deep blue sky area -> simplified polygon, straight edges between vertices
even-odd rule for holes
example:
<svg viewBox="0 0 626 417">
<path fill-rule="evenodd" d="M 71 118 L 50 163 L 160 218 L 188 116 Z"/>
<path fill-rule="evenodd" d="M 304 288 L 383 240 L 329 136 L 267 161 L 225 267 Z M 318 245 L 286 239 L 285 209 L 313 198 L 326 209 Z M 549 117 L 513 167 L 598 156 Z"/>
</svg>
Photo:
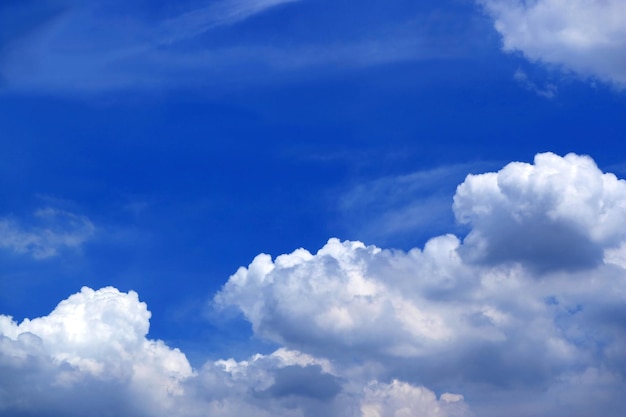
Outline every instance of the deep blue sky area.
<svg viewBox="0 0 626 417">
<path fill-rule="evenodd" d="M 149 337 L 182 349 L 195 367 L 210 359 L 233 357 L 241 360 L 257 352 L 270 354 L 284 339 L 254 335 L 249 321 L 235 311 L 214 311 L 211 300 L 240 266 L 247 266 L 260 252 L 276 256 L 304 247 L 314 253 L 332 237 L 406 251 L 422 247 L 431 237 L 451 232 L 463 239 L 470 227 L 456 223 L 452 207 L 454 192 L 467 175 L 499 170 L 511 161 L 531 162 L 538 152 L 589 154 L 601 170 L 626 178 L 626 73 L 610 63 L 611 56 L 626 56 L 623 40 L 605 55 L 533 37 L 533 18 L 529 11 L 525 41 L 520 41 L 504 0 L 388 1 L 265 0 L 149 1 L 10 0 L 0 6 L 0 233 L 0 313 L 18 320 L 48 315 L 59 302 L 86 286 L 96 289 L 107 286 L 136 291 L 152 313 Z"/>
</svg>

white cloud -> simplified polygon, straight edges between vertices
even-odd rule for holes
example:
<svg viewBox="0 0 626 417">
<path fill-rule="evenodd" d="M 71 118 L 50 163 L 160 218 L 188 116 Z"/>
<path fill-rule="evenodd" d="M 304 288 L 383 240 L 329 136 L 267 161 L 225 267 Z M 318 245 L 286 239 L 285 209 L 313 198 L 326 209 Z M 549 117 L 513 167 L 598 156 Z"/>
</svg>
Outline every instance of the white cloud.
<svg viewBox="0 0 626 417">
<path fill-rule="evenodd" d="M 458 188 L 454 200 L 454 208 L 458 221 L 472 225 L 472 231 L 466 239 L 464 251 L 469 257 L 486 262 L 513 261 L 523 262 L 527 266 L 541 269 L 590 267 L 601 263 L 606 249 L 615 247 L 626 240 L 626 181 L 617 179 L 615 175 L 602 173 L 590 157 L 569 154 L 563 158 L 550 153 L 536 155 L 534 165 L 523 163 L 511 163 L 498 172 L 479 175 L 470 175 Z"/>
<path fill-rule="evenodd" d="M 626 242 L 626 182 L 599 170 L 591 158 L 572 154 L 562 157 L 549 153 L 537 155 L 533 164 L 513 163 L 496 172 L 468 176 L 456 191 L 453 208 L 458 219 L 472 228 L 464 240 L 452 235 L 439 236 L 408 252 L 381 249 L 361 243 L 332 239 L 315 254 L 303 249 L 275 258 L 261 254 L 231 277 L 214 299 L 217 306 L 238 308 L 252 324 L 255 335 L 281 345 L 275 353 L 255 355 L 246 360 L 225 359 L 209 360 L 201 368 L 193 370 L 183 353 L 147 336 L 150 314 L 135 292 L 122 293 L 112 287 L 96 291 L 86 288 L 59 304 L 51 314 L 17 324 L 10 317 L 0 316 L 0 414 L 13 416 L 84 415 L 169 416 L 270 417 L 356 416 L 365 417 L 463 417 L 470 416 L 561 417 L 621 416 L 626 403 L 623 393 L 626 388 L 626 271 L 624 265 Z"/>
<path fill-rule="evenodd" d="M 535 287 L 536 279 L 519 268 L 490 268 L 468 264 L 459 256 L 460 241 L 451 235 L 431 239 L 422 251 L 414 249 L 407 253 L 385 250 L 355 242 L 343 242 L 333 239 L 314 255 L 301 249 L 289 255 L 281 255 L 273 262 L 268 255 L 259 255 L 248 268 L 241 268 L 229 281 L 215 299 L 218 305 L 237 305 L 251 323 L 256 334 L 288 347 L 343 362 L 352 360 L 377 363 L 386 370 L 371 376 L 413 374 L 414 382 L 429 384 L 447 384 L 457 377 L 476 382 L 499 384 L 502 378 L 519 382 L 536 383 L 550 377 L 545 371 L 552 366 L 560 369 L 579 359 L 582 354 L 552 321 L 553 316 L 576 304 L 578 288 L 558 292 L 559 279 L 539 289 Z M 568 303 L 557 309 L 544 301 L 554 294 L 562 294 Z"/>
<path fill-rule="evenodd" d="M 14 219 L 6 217 L 0 219 L 0 248 L 9 249 L 20 254 L 29 254 L 36 259 L 42 259 L 57 256 L 61 250 L 68 249 L 78 250 L 96 232 L 93 224 L 87 217 L 51 208 L 46 208 L 35 211 L 32 226 L 24 226 Z"/>
<path fill-rule="evenodd" d="M 111 286 L 97 291 L 87 288 L 63 301 L 49 315 L 17 324 L 9 317 L 0 315 L 0 415 L 23 416 L 43 416 L 56 415 L 75 416 L 94 415 L 157 416 L 192 417 L 209 415 L 219 417 L 271 417 L 312 417 L 322 415 L 341 417 L 348 415 L 363 402 L 373 408 L 379 400 L 384 409 L 401 408 L 404 400 L 429 412 L 423 417 L 449 417 L 461 415 L 435 410 L 437 404 L 462 403 L 461 396 L 448 394 L 439 401 L 434 400 L 434 394 L 425 388 L 397 382 L 389 386 L 371 381 L 351 380 L 349 385 L 330 361 L 292 350 L 282 348 L 269 355 L 257 354 L 245 361 L 236 361 L 232 359 L 209 361 L 197 370 L 193 370 L 182 352 L 168 347 L 161 341 L 147 339 L 150 313 L 134 292 L 122 293 Z M 402 394 L 419 393 L 419 397 L 403 399 Z"/>
<path fill-rule="evenodd" d="M 429 240 L 423 250 L 391 251 L 354 242 L 332 239 L 315 254 L 300 249 L 272 260 L 268 255 L 258 255 L 248 267 L 238 269 L 214 300 L 218 306 L 236 306 L 252 324 L 255 334 L 285 346 L 332 360 L 336 364 L 358 363 L 369 378 L 399 378 L 415 384 L 447 390 L 459 386 L 480 405 L 471 407 L 481 416 L 502 415 L 494 404 L 502 400 L 511 410 L 519 406 L 536 411 L 535 415 L 553 415 L 555 381 L 580 380 L 586 369 L 608 367 L 607 374 L 626 374 L 626 336 L 622 328 L 625 315 L 626 274 L 621 262 L 626 234 L 626 182 L 599 170 L 591 158 L 572 154 L 562 157 L 550 153 L 537 155 L 534 164 L 511 163 L 498 172 L 468 176 L 455 195 L 454 211 L 458 219 L 472 227 L 464 241 L 450 234 Z M 607 378 L 615 384 L 601 391 L 612 404 L 624 404 L 615 393 L 625 388 L 623 380 Z M 575 384 L 570 387 L 580 402 L 594 402 L 599 394 Z"/>
<path fill-rule="evenodd" d="M 2 375 L 0 405 L 0 413 L 7 415 L 48 415 L 57 413 L 61 415 L 106 415 L 108 401 L 113 408 L 113 415 L 162 415 L 162 411 L 170 408 L 174 398 L 184 393 L 182 382 L 192 375 L 192 370 L 184 355 L 178 350 L 167 347 L 163 342 L 146 339 L 150 315 L 145 304 L 139 301 L 136 292 L 122 293 L 112 287 L 96 291 L 85 288 L 62 302 L 47 316 L 16 323 L 6 316 L 0 316 L 0 366 Z"/>
<path fill-rule="evenodd" d="M 454 333 L 436 309 L 428 310 L 407 298 L 401 290 L 413 270 L 406 270 L 416 264 L 422 269 L 422 275 L 429 276 L 431 282 L 421 282 L 425 286 L 434 286 L 448 278 L 448 270 L 454 269 L 460 260 L 453 252 L 459 242 L 454 236 L 444 236 L 430 242 L 423 253 L 418 250 L 405 254 L 383 251 L 373 246 L 367 247 L 359 242 L 341 242 L 333 238 L 315 256 L 303 249 L 278 257 L 274 263 L 268 255 L 258 255 L 248 268 L 240 268 L 216 298 L 218 305 L 236 304 L 251 322 L 257 334 L 286 345 L 326 353 L 333 351 L 337 354 L 365 349 L 370 354 L 374 352 L 382 354 L 394 352 L 400 355 L 415 356 L 426 346 L 454 337 Z M 387 281 L 379 279 L 377 269 L 390 268 L 395 272 Z M 322 346 L 320 338 L 325 340 Z"/>
<path fill-rule="evenodd" d="M 509 0 L 477 0 L 495 21 L 495 28 L 503 36 L 503 48 L 507 51 L 520 51 L 530 59 L 561 66 L 586 76 L 593 76 L 606 81 L 612 82 L 623 88 L 626 84 L 626 3 L 622 0 L 533 0 L 529 1 Z"/>
<path fill-rule="evenodd" d="M 463 396 L 457 394 L 443 393 L 438 400 L 433 392 L 423 387 L 416 387 L 394 379 L 390 384 L 372 383 L 366 389 L 366 395 L 361 406 L 361 417 L 404 417 L 421 416 L 428 417 L 451 416 L 461 417 L 468 415 L 468 410 L 463 401 Z"/>
</svg>

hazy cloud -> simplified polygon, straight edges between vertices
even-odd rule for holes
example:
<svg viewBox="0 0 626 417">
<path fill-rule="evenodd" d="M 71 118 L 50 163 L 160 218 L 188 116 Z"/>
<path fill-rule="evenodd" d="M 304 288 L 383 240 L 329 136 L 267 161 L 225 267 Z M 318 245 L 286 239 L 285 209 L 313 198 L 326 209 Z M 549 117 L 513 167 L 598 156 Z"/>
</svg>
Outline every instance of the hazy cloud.
<svg viewBox="0 0 626 417">
<path fill-rule="evenodd" d="M 339 195 L 338 208 L 343 215 L 341 226 L 347 229 L 361 240 L 384 242 L 388 237 L 409 238 L 414 241 L 416 235 L 432 236 L 433 231 L 447 231 L 454 226 L 454 217 L 449 208 L 452 200 L 451 196 L 459 182 L 470 172 L 475 171 L 481 172 L 486 163 L 473 163 L 444 166 L 397 176 L 387 176 L 356 184 Z"/>
<path fill-rule="evenodd" d="M 247 29 L 234 33 L 223 33 L 211 38 L 211 31 L 235 25 L 245 25 L 253 17 L 302 0 L 248 0 L 184 1 L 170 7 L 159 5 L 148 11 L 144 5 L 111 4 L 100 0 L 85 2 L 74 0 L 46 0 L 46 8 L 29 3 L 27 7 L 12 7 L 7 9 L 8 20 L 23 22 L 23 29 L 16 23 L 10 24 L 17 29 L 0 41 L 0 75 L 4 87 L 11 90 L 41 92 L 90 93 L 130 88 L 144 90 L 198 86 L 217 88 L 242 82 L 279 82 L 285 72 L 314 70 L 320 73 L 423 59 L 443 59 L 465 55 L 466 48 L 437 32 L 439 25 L 453 25 L 460 19 L 453 15 L 433 24 L 433 17 L 427 14 L 410 15 L 403 21 L 389 22 L 384 20 L 364 33 L 360 28 L 365 24 L 346 16 L 347 21 L 329 32 L 314 23 L 320 18 L 314 15 L 302 23 L 310 26 L 311 35 L 323 29 L 323 36 L 292 36 L 288 18 L 271 32 L 256 32 L 257 36 L 247 37 Z M 27 12 L 40 10 L 42 19 L 36 19 Z"/>
<path fill-rule="evenodd" d="M 58 90 L 91 92 L 131 87 L 154 88 L 181 78 L 180 69 L 206 71 L 207 61 L 212 69 L 217 65 L 214 57 L 207 59 L 206 47 L 190 59 L 187 52 L 172 51 L 174 43 L 193 38 L 217 27 L 235 24 L 273 7 L 298 0 L 226 0 L 202 2 L 187 2 L 189 10 L 175 16 L 154 16 L 148 20 L 134 8 L 115 7 L 102 1 L 85 2 L 72 0 L 48 0 L 40 6 L 29 2 L 24 6 L 6 7 L 6 19 L 15 30 L 5 36 L 0 29 L 0 76 L 8 88 L 36 90 Z M 178 7 L 184 9 L 184 3 Z"/>
<path fill-rule="evenodd" d="M 87 217 L 69 212 L 50 208 L 46 208 L 35 211 L 31 224 L 26 225 L 10 217 L 0 218 L 0 248 L 9 249 L 18 254 L 29 254 L 36 259 L 42 259 L 57 256 L 61 250 L 68 249 L 77 250 L 95 234 L 95 226 Z"/>
<path fill-rule="evenodd" d="M 163 32 L 159 35 L 165 42 L 170 42 L 197 36 L 209 30 L 219 26 L 230 25 L 246 19 L 254 15 L 262 12 L 268 9 L 282 4 L 300 1 L 301 0 L 221 0 L 208 3 L 206 7 L 198 8 L 171 19 L 166 20 L 162 25 L 161 29 Z"/>
<path fill-rule="evenodd" d="M 542 97 L 550 99 L 555 97 L 557 93 L 557 88 L 555 84 L 549 83 L 545 84 L 543 87 L 532 81 L 526 73 L 520 69 L 515 71 L 513 78 L 521 85 L 528 90 Z"/>
</svg>

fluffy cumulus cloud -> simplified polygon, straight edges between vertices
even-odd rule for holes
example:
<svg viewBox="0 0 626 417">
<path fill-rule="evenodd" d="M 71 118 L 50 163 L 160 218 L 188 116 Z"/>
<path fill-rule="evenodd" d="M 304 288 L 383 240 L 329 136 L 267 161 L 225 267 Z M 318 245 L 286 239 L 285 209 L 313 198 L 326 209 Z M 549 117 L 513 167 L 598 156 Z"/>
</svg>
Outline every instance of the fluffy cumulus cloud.
<svg viewBox="0 0 626 417">
<path fill-rule="evenodd" d="M 468 176 L 455 192 L 453 209 L 458 221 L 470 227 L 467 236 L 444 235 L 432 238 L 423 247 L 404 252 L 333 239 L 315 253 L 302 249 L 274 258 L 262 254 L 232 275 L 212 301 L 217 309 L 237 308 L 252 325 L 255 335 L 282 346 L 272 354 L 257 354 L 245 360 L 213 359 L 193 370 L 183 353 L 147 336 L 150 314 L 137 295 L 107 288 L 96 291 L 86 288 L 64 301 L 47 316 L 19 323 L 0 315 L 0 415 L 22 416 L 67 415 L 312 417 L 321 415 L 343 417 L 440 417 L 621 416 L 626 403 L 623 396 L 626 382 L 626 182 L 601 171 L 589 157 L 570 154 L 563 157 L 548 153 L 537 155 L 533 163 L 511 163 L 497 172 Z"/>
<path fill-rule="evenodd" d="M 533 164 L 513 162 L 497 172 L 469 176 L 457 189 L 453 208 L 457 219 L 471 228 L 464 240 L 452 235 L 434 237 L 422 248 L 404 252 L 333 239 L 315 254 L 303 249 L 273 259 L 259 254 L 250 265 L 232 276 L 215 299 L 218 306 L 236 306 L 251 323 L 257 335 L 295 349 L 328 358 L 338 364 L 359 364 L 361 375 L 385 380 L 399 378 L 413 385 L 464 394 L 477 415 L 496 416 L 507 410 L 520 410 L 516 415 L 573 415 L 559 410 L 555 403 L 577 415 L 594 415 L 593 406 L 601 395 L 609 415 L 625 405 L 617 393 L 625 388 L 626 338 L 623 321 L 626 316 L 626 274 L 624 256 L 626 237 L 626 182 L 601 171 L 589 157 L 570 154 L 564 157 L 548 153 L 537 155 Z"/>
<path fill-rule="evenodd" d="M 16 323 L 9 317 L 0 315 L 0 366 L 1 372 L 0 415 L 132 415 L 159 414 L 159 410 L 168 409 L 174 398 L 183 394 L 182 382 L 192 374 L 192 370 L 184 355 L 179 350 L 167 348 L 163 342 L 146 339 L 150 314 L 144 302 L 139 302 L 137 293 L 122 293 L 111 287 L 95 291 L 87 287 L 63 301 L 47 316 Z"/>
<path fill-rule="evenodd" d="M 472 225 L 472 231 L 466 239 L 464 251 L 473 258 L 487 262 L 518 261 L 527 266 L 543 269 L 563 268 L 570 269 L 596 266 L 602 262 L 605 250 L 617 246 L 626 240 L 626 182 L 619 180 L 612 174 L 602 174 L 591 158 L 571 154 L 562 158 L 553 154 L 541 154 L 536 156 L 534 165 L 523 163 L 511 163 L 499 172 L 468 177 L 458 189 L 454 199 L 454 210 L 458 221 Z"/>
<path fill-rule="evenodd" d="M 147 339 L 150 313 L 134 292 L 123 293 L 111 287 L 95 291 L 86 287 L 62 302 L 49 315 L 17 323 L 7 316 L 0 316 L 0 416 L 175 416 L 186 417 L 207 416 L 232 417 L 249 416 L 260 417 L 281 416 L 298 417 L 326 415 L 333 416 L 358 415 L 346 413 L 356 409 L 372 410 L 380 405 L 382 415 L 364 411 L 362 415 L 373 416 L 404 415 L 407 405 L 401 399 L 413 390 L 417 395 L 410 402 L 429 412 L 423 416 L 456 416 L 457 409 L 464 411 L 462 397 L 446 393 L 439 401 L 429 389 L 394 382 L 390 387 L 372 380 L 367 383 L 356 380 L 347 384 L 345 379 L 330 361 L 292 350 L 282 348 L 269 355 L 258 354 L 244 361 L 229 359 L 206 362 L 200 369 L 193 370 L 182 351 L 169 347 L 161 341 Z"/>
<path fill-rule="evenodd" d="M 218 305 L 236 304 L 253 324 L 255 333 L 274 341 L 303 349 L 335 356 L 360 354 L 370 355 L 415 356 L 431 349 L 438 349 L 439 344 L 455 337 L 455 332 L 435 305 L 428 309 L 429 301 L 420 294 L 420 287 L 427 293 L 454 276 L 453 270 L 460 265 L 461 259 L 452 252 L 460 244 L 454 236 L 444 236 L 431 241 L 423 251 L 415 250 L 407 254 L 385 251 L 373 246 L 366 247 L 362 242 L 343 242 L 333 239 L 314 255 L 303 249 L 279 257 L 274 261 L 267 255 L 258 255 L 248 268 L 240 268 L 216 298 Z M 426 277 L 425 281 L 412 283 L 416 272 Z M 414 297 L 424 298 L 423 303 L 413 303 Z M 451 281 L 446 284 L 455 287 L 461 283 Z M 379 274 L 388 275 L 383 279 L 379 279 Z M 411 270 L 416 265 L 420 270 Z M 409 298 L 405 290 L 412 294 Z"/>
<path fill-rule="evenodd" d="M 626 84 L 626 10 L 626 4 L 621 0 L 477 0 L 495 21 L 495 28 L 502 35 L 504 49 L 508 51 L 522 51 L 528 58 L 562 66 L 586 76 L 594 76 L 614 83 L 623 88 Z"/>
</svg>

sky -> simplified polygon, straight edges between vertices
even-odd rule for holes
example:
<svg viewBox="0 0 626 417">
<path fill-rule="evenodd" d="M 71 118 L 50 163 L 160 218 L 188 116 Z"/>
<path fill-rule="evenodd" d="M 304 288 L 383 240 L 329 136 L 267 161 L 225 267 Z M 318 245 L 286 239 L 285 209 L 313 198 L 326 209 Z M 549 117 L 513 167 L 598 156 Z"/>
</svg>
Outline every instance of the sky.
<svg viewBox="0 0 626 417">
<path fill-rule="evenodd" d="M 621 416 L 626 405 L 626 46 L 626 4 L 621 0 L 362 0 L 130 0 L 3 0 L 0 4 L 0 416 L 21 417 L 94 416 L 167 417 L 561 417 Z"/>
</svg>

